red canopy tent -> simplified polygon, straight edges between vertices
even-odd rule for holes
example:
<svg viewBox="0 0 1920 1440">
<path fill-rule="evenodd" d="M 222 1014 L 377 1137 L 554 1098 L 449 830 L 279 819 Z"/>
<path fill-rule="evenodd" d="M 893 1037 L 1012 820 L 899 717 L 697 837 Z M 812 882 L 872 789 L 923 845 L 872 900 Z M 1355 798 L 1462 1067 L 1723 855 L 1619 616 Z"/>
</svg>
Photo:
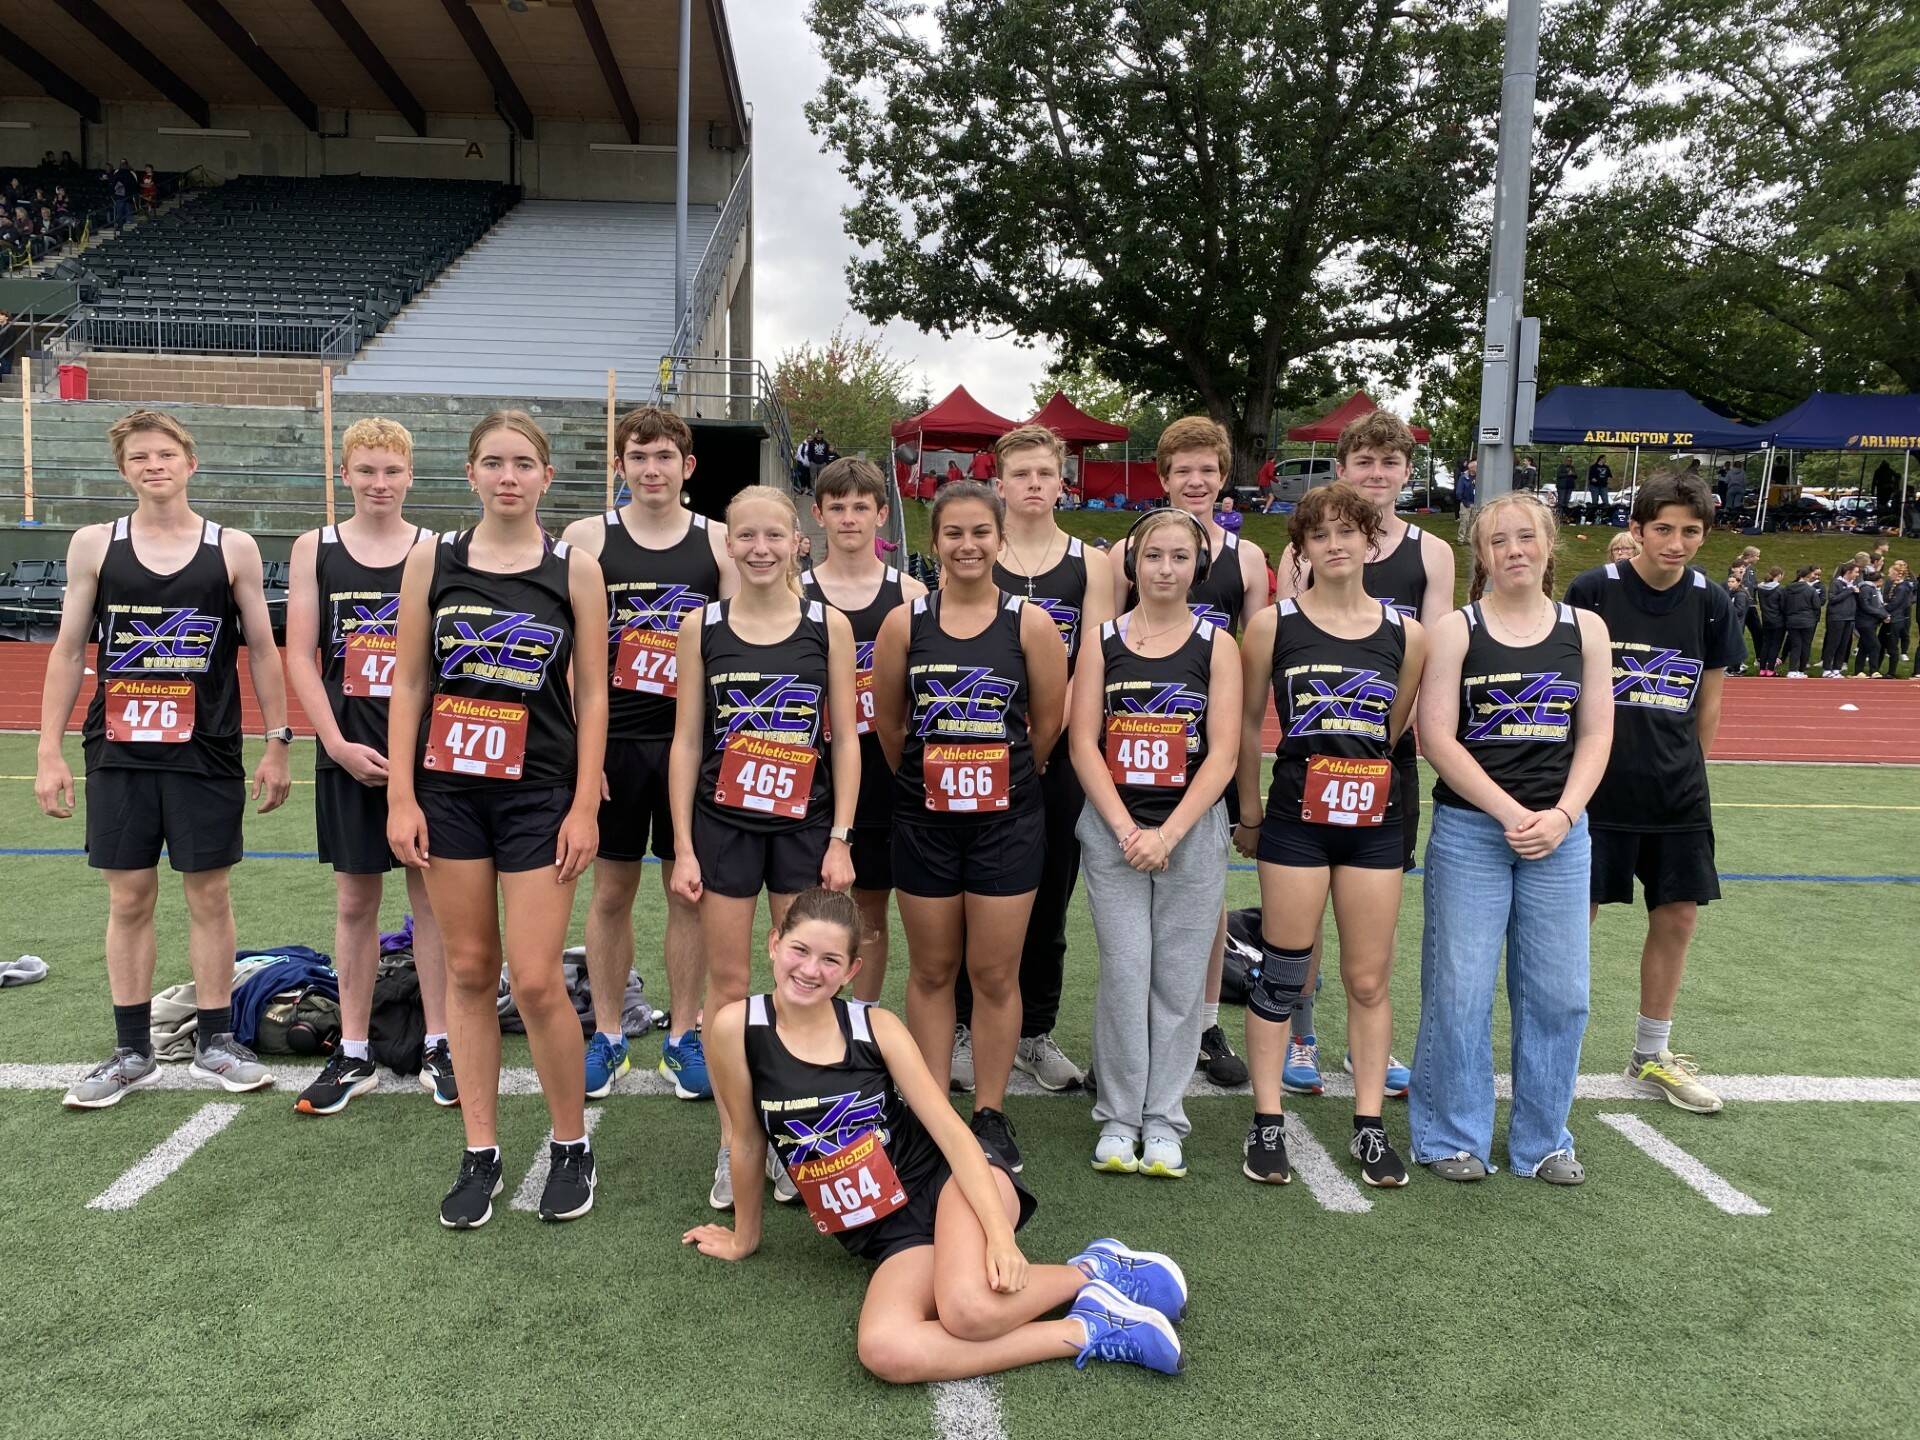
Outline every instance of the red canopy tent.
<svg viewBox="0 0 1920 1440">
<path fill-rule="evenodd" d="M 1128 427 L 1099 420 L 1076 407 L 1061 391 L 1057 390 L 1045 406 L 1025 423 L 1047 426 L 1071 446 L 1125 442 L 1130 434 Z"/>
<path fill-rule="evenodd" d="M 896 456 L 896 480 L 902 494 L 922 498 L 919 476 L 928 448 L 973 451 L 984 449 L 1019 423 L 988 410 L 970 395 L 963 385 L 958 387 L 924 413 L 898 421 L 889 428 L 895 442 L 912 442 L 915 451 L 911 463 Z"/>
<path fill-rule="evenodd" d="M 1379 408 L 1363 391 L 1356 391 L 1350 398 L 1317 420 L 1288 429 L 1286 437 L 1289 441 L 1334 442 L 1348 423 Z M 1412 426 L 1412 432 L 1416 442 L 1425 443 L 1430 439 L 1430 432 L 1424 427 Z"/>
</svg>

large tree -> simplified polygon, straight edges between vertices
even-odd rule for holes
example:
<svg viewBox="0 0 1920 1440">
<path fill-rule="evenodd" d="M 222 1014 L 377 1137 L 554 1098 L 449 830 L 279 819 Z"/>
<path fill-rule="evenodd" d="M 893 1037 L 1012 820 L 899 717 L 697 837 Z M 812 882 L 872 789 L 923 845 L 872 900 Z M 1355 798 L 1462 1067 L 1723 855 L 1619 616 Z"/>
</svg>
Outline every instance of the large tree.
<svg viewBox="0 0 1920 1440">
<path fill-rule="evenodd" d="M 851 332 L 842 324 L 821 345 L 807 342 L 780 355 L 772 376 L 774 389 L 786 410 L 794 435 L 805 436 L 817 425 L 838 452 L 849 455 L 860 453 L 883 463 L 893 448 L 888 429 L 892 421 L 914 412 L 908 363 L 894 356 L 877 335 Z"/>
</svg>

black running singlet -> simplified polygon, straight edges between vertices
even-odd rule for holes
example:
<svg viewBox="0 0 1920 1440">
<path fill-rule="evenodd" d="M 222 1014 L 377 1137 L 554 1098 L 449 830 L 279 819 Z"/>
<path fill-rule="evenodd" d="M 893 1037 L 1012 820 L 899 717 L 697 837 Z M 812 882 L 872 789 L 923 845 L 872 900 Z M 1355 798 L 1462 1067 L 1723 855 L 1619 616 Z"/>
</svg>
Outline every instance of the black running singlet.
<svg viewBox="0 0 1920 1440">
<path fill-rule="evenodd" d="M 391 566 L 367 566 L 353 557 L 335 525 L 320 529 L 315 554 L 315 574 L 319 601 L 321 673 L 330 711 L 345 740 L 376 749 L 384 756 L 388 747 L 388 713 L 397 648 L 397 614 L 405 558 Z M 315 768 L 339 768 L 323 746 L 316 746 Z M 437 535 L 423 526 L 416 531 L 416 543 L 436 541 Z"/>
<path fill-rule="evenodd" d="M 572 785 L 577 774 L 577 735 L 569 675 L 574 645 L 574 617 L 569 586 L 569 544 L 548 540 L 540 561 L 532 569 L 508 574 L 475 569 L 468 562 L 473 531 L 447 532 L 436 547 L 428 595 L 430 692 L 415 767 L 418 788 Z"/>
<path fill-rule="evenodd" d="M 884 619 L 905 600 L 899 570 L 888 566 L 871 602 L 857 610 L 843 610 L 855 639 L 856 701 L 860 722 L 861 777 L 854 824 L 856 828 L 886 828 L 892 822 L 894 778 L 873 726 L 872 666 L 875 641 Z M 809 599 L 832 605 L 811 569 L 801 575 L 802 593 Z"/>
<path fill-rule="evenodd" d="M 719 598 L 720 576 L 706 517 L 690 512 L 688 530 L 679 542 L 662 550 L 645 547 L 635 541 L 617 510 L 604 512 L 605 535 L 600 561 L 608 596 L 609 739 L 669 739 L 674 729 L 677 687 L 673 640 L 682 618 Z"/>
<path fill-rule="evenodd" d="M 908 1198 L 922 1193 L 945 1164 L 942 1155 L 916 1115 L 899 1096 L 871 1028 L 868 1003 L 835 998 L 831 1001 L 847 1050 L 838 1064 L 814 1064 L 795 1058 L 778 1037 L 773 995 L 750 995 L 744 1041 L 753 1102 L 772 1146 L 785 1167 L 833 1156 L 871 1131 L 876 1134 Z M 859 1254 L 861 1234 L 857 1228 L 835 1234 L 844 1246 Z"/>
<path fill-rule="evenodd" d="M 240 621 L 217 524 L 203 520 L 201 539 L 185 566 L 169 575 L 157 575 L 138 560 L 131 536 L 131 516 L 116 519 L 99 572 L 94 611 L 96 685 L 82 725 L 86 770 L 117 768 L 160 770 L 219 777 L 242 777 L 242 721 L 237 672 Z"/>
<path fill-rule="evenodd" d="M 1279 603 L 1273 654 L 1272 683 L 1280 729 L 1267 811 L 1270 817 L 1299 821 L 1309 764 L 1316 757 L 1356 760 L 1389 759 L 1391 712 L 1399 694 L 1399 680 L 1406 647 L 1406 631 L 1398 611 L 1383 605 L 1381 623 L 1371 635 L 1358 639 L 1339 638 L 1318 627 L 1290 597 Z M 1394 820 L 1403 801 L 1396 766 L 1384 813 L 1387 821 Z"/>
<path fill-rule="evenodd" d="M 1118 794 L 1136 825 L 1155 826 L 1164 823 L 1185 795 L 1185 784 L 1165 783 L 1168 767 L 1162 764 L 1150 723 L 1137 738 L 1123 733 L 1130 723 L 1177 720 L 1184 726 L 1168 758 L 1188 782 L 1207 757 L 1206 723 L 1215 627 L 1196 617 L 1183 644 L 1168 656 L 1151 658 L 1138 654 L 1127 644 L 1124 619 L 1103 623 L 1100 632 L 1104 671 L 1102 756 L 1107 758 Z M 1120 741 L 1130 741 L 1138 764 L 1121 752 Z"/>
<path fill-rule="evenodd" d="M 1582 644 L 1577 617 L 1571 606 L 1561 603 L 1546 636 L 1532 644 L 1516 648 L 1494 638 L 1484 620 L 1479 601 L 1462 610 L 1470 633 L 1463 663 L 1456 738 L 1492 780 L 1528 810 L 1544 811 L 1558 803 L 1572 766 L 1578 701 L 1582 692 Z M 1467 810 L 1475 807 L 1437 778 L 1433 792 L 1434 803 Z"/>
<path fill-rule="evenodd" d="M 831 762 L 822 738 L 827 705 L 829 641 L 825 604 L 803 598 L 796 627 L 780 641 L 761 645 L 743 640 L 730 625 L 731 601 L 712 602 L 703 611 L 700 648 L 706 686 L 706 741 L 694 797 L 699 807 L 741 829 L 781 831 L 832 817 Z"/>
<path fill-rule="evenodd" d="M 979 634 L 963 639 L 945 634 L 939 623 L 941 591 L 913 600 L 908 648 L 908 714 L 901 764 L 895 779 L 896 820 L 927 824 L 965 825 L 1033 810 L 1040 803 L 1027 723 L 1027 669 L 1021 638 L 1023 597 L 1001 593 L 994 617 Z"/>
<path fill-rule="evenodd" d="M 1207 575 L 1190 587 L 1188 598 L 1190 607 L 1196 617 L 1233 636 L 1239 634 L 1245 600 L 1244 580 L 1241 572 L 1240 537 L 1231 531 L 1223 531 L 1221 548 L 1211 554 Z M 1138 605 L 1138 586 L 1129 582 L 1124 609 L 1129 612 Z"/>
<path fill-rule="evenodd" d="M 1029 576 L 1013 571 L 998 563 L 994 567 L 994 579 L 1003 591 L 1024 596 L 1028 602 L 1042 608 L 1055 623 L 1066 647 L 1070 675 L 1078 653 L 1087 582 L 1087 567 L 1083 543 L 1077 538 L 1070 536 L 1060 561 L 1039 575 Z"/>
<path fill-rule="evenodd" d="M 1368 595 L 1397 611 L 1401 617 L 1418 620 L 1425 598 L 1427 577 L 1424 565 L 1422 531 L 1409 522 L 1400 541 L 1386 556 L 1365 562 L 1363 569 L 1363 587 Z M 1412 767 L 1416 762 L 1414 725 L 1410 724 L 1393 751 L 1396 762 L 1404 767 Z M 1309 570 L 1304 588 L 1312 588 L 1313 576 Z"/>
</svg>

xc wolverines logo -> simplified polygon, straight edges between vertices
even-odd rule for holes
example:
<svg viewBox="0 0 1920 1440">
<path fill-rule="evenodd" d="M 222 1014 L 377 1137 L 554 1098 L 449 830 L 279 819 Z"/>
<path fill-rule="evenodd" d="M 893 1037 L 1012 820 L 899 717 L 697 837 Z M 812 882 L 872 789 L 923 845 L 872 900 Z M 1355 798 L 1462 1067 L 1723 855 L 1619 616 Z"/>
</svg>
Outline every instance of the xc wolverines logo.
<svg viewBox="0 0 1920 1440">
<path fill-rule="evenodd" d="M 783 1118 L 780 1123 L 793 1144 L 780 1157 L 790 1166 L 813 1158 L 832 1156 L 854 1140 L 878 1126 L 884 1117 L 884 1097 L 868 1098 L 854 1092 L 827 1099 L 827 1110 L 816 1125 L 801 1119 Z"/>
<path fill-rule="evenodd" d="M 528 690 L 541 689 L 547 668 L 564 638 L 557 628 L 536 622 L 530 613 L 480 612 L 471 619 L 459 612 L 435 616 L 435 647 L 440 657 L 439 672 L 442 679 L 468 678 Z"/>
<path fill-rule="evenodd" d="M 1081 616 L 1080 608 L 1060 599 L 1036 596 L 1028 602 L 1039 607 L 1053 620 L 1063 642 L 1072 650 L 1077 638 Z"/>
<path fill-rule="evenodd" d="M 334 619 L 332 628 L 334 657 L 344 657 L 347 639 L 355 634 L 393 638 L 396 634 L 399 595 L 380 595 L 372 604 L 356 599 L 336 598 L 333 603 Z"/>
<path fill-rule="evenodd" d="M 1177 716 L 1187 720 L 1187 743 L 1190 751 L 1198 749 L 1197 725 L 1207 708 L 1207 697 L 1176 682 L 1152 687 L 1143 691 L 1132 688 L 1114 694 L 1116 713 L 1147 715 L 1162 717 Z M 1118 688 L 1109 686 L 1110 694 Z"/>
<path fill-rule="evenodd" d="M 609 619 L 609 635 L 615 640 L 628 631 L 639 629 L 676 632 L 686 613 L 705 607 L 708 598 L 684 584 L 664 584 L 646 589 L 629 589 L 613 595 Z"/>
<path fill-rule="evenodd" d="M 1326 679 L 1317 674 L 1299 673 L 1288 675 L 1290 722 L 1287 730 L 1290 738 L 1317 735 L 1353 735 L 1384 740 L 1388 714 L 1397 696 L 1397 685 L 1382 679 L 1378 671 L 1316 665 L 1307 669 L 1336 673 L 1339 679 Z"/>
<path fill-rule="evenodd" d="M 1015 683 L 998 677 L 990 667 L 917 666 L 913 676 L 919 696 L 916 734 L 922 738 L 931 734 L 1005 738 L 1005 713 L 1017 687 Z"/>
<path fill-rule="evenodd" d="M 191 608 L 170 610 L 163 607 L 109 607 L 104 625 L 105 673 L 201 673 L 208 670 L 222 622 L 220 618 L 203 615 Z"/>
<path fill-rule="evenodd" d="M 1197 619 L 1212 625 L 1217 629 L 1230 630 L 1229 617 L 1224 610 L 1205 604 L 1190 604 L 1190 610 Z"/>
<path fill-rule="evenodd" d="M 722 748 L 733 735 L 741 732 L 811 741 L 819 717 L 822 692 L 818 685 L 801 683 L 795 675 L 720 674 L 713 677 L 716 748 Z"/>
<path fill-rule="evenodd" d="M 1641 707 L 1683 714 L 1690 710 L 1703 669 L 1702 662 L 1682 655 L 1677 649 L 1643 646 L 1633 647 L 1618 642 L 1614 645 L 1613 696 L 1616 704 Z"/>
<path fill-rule="evenodd" d="M 1556 673 L 1520 676 L 1520 687 L 1468 682 L 1469 720 L 1465 741 L 1538 740 L 1563 743 L 1570 736 L 1572 711 L 1579 698 L 1580 686 Z"/>
</svg>

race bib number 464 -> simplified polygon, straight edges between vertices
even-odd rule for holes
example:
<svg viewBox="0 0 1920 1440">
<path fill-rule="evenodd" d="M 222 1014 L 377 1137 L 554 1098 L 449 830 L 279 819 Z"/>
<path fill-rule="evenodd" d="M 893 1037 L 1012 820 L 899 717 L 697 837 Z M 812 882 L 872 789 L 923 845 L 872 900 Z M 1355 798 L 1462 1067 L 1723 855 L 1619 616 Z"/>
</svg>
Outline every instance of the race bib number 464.
<svg viewBox="0 0 1920 1440">
<path fill-rule="evenodd" d="M 371 633 L 348 635 L 345 642 L 345 661 L 341 684 L 342 694 L 355 698 L 390 698 L 392 691 L 392 675 L 397 657 L 397 637 Z"/>
<path fill-rule="evenodd" d="M 615 688 L 672 698 L 677 696 L 677 632 L 635 627 L 627 630 L 620 636 L 611 683 Z"/>
<path fill-rule="evenodd" d="M 192 738 L 195 714 L 195 688 L 191 680 L 108 680 L 105 705 L 105 738 L 112 743 L 185 743 Z"/>
<path fill-rule="evenodd" d="M 1315 756 L 1310 758 L 1303 794 L 1301 818 L 1309 823 L 1349 826 L 1377 826 L 1383 823 L 1391 793 L 1392 763 L 1390 759 L 1350 759 L 1328 756 Z"/>
<path fill-rule="evenodd" d="M 927 810 L 939 812 L 979 812 L 1009 809 L 1010 799 L 1010 747 L 1006 744 L 943 744 L 927 744 L 923 753 L 923 774 Z"/>
<path fill-rule="evenodd" d="M 440 694 L 433 701 L 423 766 L 440 772 L 496 779 L 518 780 L 522 777 L 527 740 L 528 709 L 521 704 Z"/>
<path fill-rule="evenodd" d="M 876 1131 L 868 1130 L 833 1154 L 789 1165 L 788 1173 L 803 1198 L 818 1230 L 825 1235 L 863 1227 L 894 1212 L 906 1203 L 906 1194 Z"/>
</svg>

